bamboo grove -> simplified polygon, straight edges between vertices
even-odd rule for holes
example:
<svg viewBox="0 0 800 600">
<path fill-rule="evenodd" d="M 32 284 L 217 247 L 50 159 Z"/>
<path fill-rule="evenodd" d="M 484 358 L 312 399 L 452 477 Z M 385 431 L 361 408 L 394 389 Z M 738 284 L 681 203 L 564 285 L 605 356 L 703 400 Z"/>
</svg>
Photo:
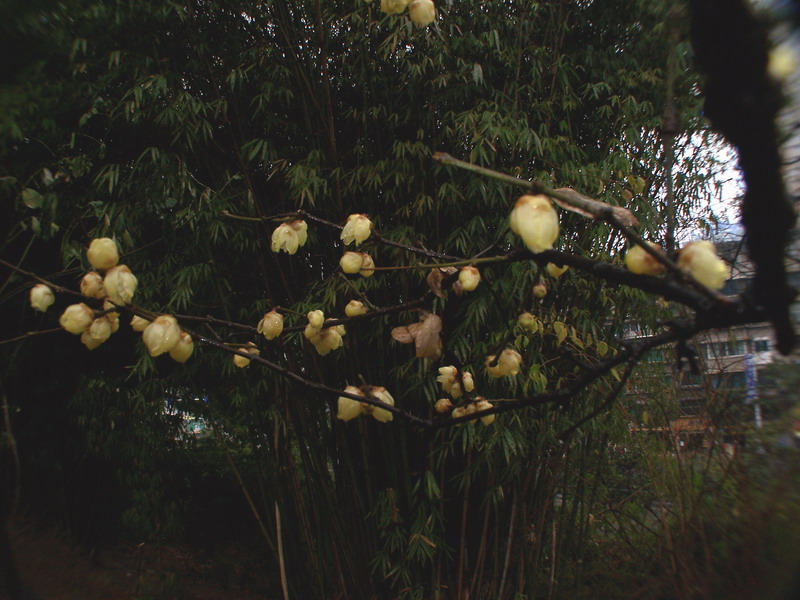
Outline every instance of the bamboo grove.
<svg viewBox="0 0 800 600">
<path fill-rule="evenodd" d="M 680 346 L 699 331 L 770 318 L 791 347 L 791 326 L 780 318 L 791 294 L 787 287 L 777 300 L 725 299 L 681 271 L 672 253 L 699 218 L 706 223 L 721 141 L 701 116 L 702 91 L 717 67 L 706 62 L 707 81 L 696 73 L 688 30 L 702 3 L 570 0 L 438 3 L 436 21 L 423 27 L 363 0 L 278 2 L 150 0 L 140 2 L 73 0 L 50 7 L 33 3 L 7 16 L 7 43 L 19 45 L 21 60 L 7 71 L 1 97 L 3 225 L 3 336 L 2 391 L 14 408 L 20 448 L 33 449 L 25 467 L 65 524 L 91 545 L 104 543 L 104 530 L 119 527 L 156 541 L 180 535 L 203 492 L 183 474 L 197 441 L 187 440 L 179 424 L 184 413 L 204 418 L 264 548 L 264 569 L 274 572 L 284 598 L 547 598 L 638 595 L 690 597 L 693 584 L 677 567 L 647 591 L 647 571 L 659 568 L 663 555 L 618 551 L 630 514 L 614 526 L 607 520 L 626 480 L 654 470 L 650 451 L 630 439 L 624 384 L 648 349 Z M 124 316 L 173 315 L 195 342 L 194 354 L 183 364 L 150 355 L 127 325 L 91 353 L 55 325 L 87 268 L 86 247 L 97 238 L 112 238 L 139 282 L 132 305 L 117 307 Z M 520 194 L 544 192 L 559 203 L 560 232 L 553 248 L 532 253 L 508 227 L 509 214 Z M 452 366 L 473 376 L 475 393 L 492 403 L 460 416 L 436 412 L 439 367 Z M 375 261 L 367 277 L 342 273 L 342 229 L 350 215 L 369 215 L 373 234 L 357 247 Z M 342 346 L 322 356 L 303 334 L 312 310 L 347 328 Z M 635 275 L 622 262 L 627 249 L 661 243 L 665 276 Z M 336 420 L 338 395 L 393 415 L 390 424 L 368 419 Z M 441 351 L 421 355 L 412 331 L 431 314 L 440 322 Z M 291 253 L 273 252 L 276 227 L 303 220 L 305 243 Z M 508 347 L 523 360 L 514 377 L 490 377 L 485 359 Z M 38 278 L 58 291 L 54 308 L 42 315 L 29 310 L 28 290 Z M 481 284 L 460 295 L 449 288 L 458 276 L 451 268 L 478 267 Z M 274 310 L 283 316 L 283 332 L 266 342 L 258 321 Z M 653 332 L 646 340 L 624 341 L 624 327 L 633 320 Z M 695 50 L 703 63 L 702 40 L 715 38 L 694 22 Z M 395 404 L 353 387 L 385 386 Z M 764 251 L 764 266 L 782 260 L 781 247 Z M 638 559 L 625 581 L 608 573 Z M 344 315 L 353 300 L 369 308 L 365 314 Z M 727 553 L 704 562 L 711 573 Z M 782 271 L 772 269 L 764 281 L 781 281 Z M 633 447 L 646 465 L 631 466 Z M 520 312 L 535 319 L 520 326 Z"/>
</svg>

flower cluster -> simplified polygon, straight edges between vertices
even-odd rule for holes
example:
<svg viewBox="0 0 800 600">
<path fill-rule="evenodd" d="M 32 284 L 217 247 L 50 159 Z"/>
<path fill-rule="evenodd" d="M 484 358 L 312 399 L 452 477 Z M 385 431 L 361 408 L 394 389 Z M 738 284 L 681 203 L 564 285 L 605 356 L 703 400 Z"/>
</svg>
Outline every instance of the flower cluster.
<svg viewBox="0 0 800 600">
<path fill-rule="evenodd" d="M 381 0 L 381 11 L 388 14 L 397 15 L 402 14 L 408 6 L 410 20 L 418 26 L 422 27 L 426 26 L 434 21 L 436 17 L 436 13 L 435 6 L 432 0 Z"/>
<path fill-rule="evenodd" d="M 239 354 L 234 354 L 233 359 L 234 365 L 239 368 L 246 368 L 250 363 L 252 358 L 248 358 Z M 259 349 L 251 341 L 245 347 L 238 349 L 241 351 L 253 357 L 261 355 Z"/>
<path fill-rule="evenodd" d="M 383 423 L 393 420 L 393 415 L 389 410 L 363 402 L 358 401 L 344 396 L 339 396 L 337 404 L 337 419 L 344 421 L 349 421 L 363 414 L 370 415 L 377 420 Z M 392 406 L 396 405 L 394 399 L 388 391 L 384 387 L 376 386 L 367 386 L 360 388 L 353 386 L 347 386 L 344 391 L 349 394 L 364 397 L 369 396 L 371 399 L 380 401 L 387 405 Z"/>
<path fill-rule="evenodd" d="M 456 367 L 451 365 L 438 368 L 439 374 L 437 380 L 441 385 L 443 392 L 450 395 L 454 399 L 460 398 L 464 392 L 472 392 L 474 389 L 474 381 L 471 373 L 467 372 L 460 372 Z"/>
<path fill-rule="evenodd" d="M 343 341 L 342 336 L 346 334 L 345 327 L 341 324 L 333 327 L 323 328 L 324 320 L 324 313 L 320 310 L 310 311 L 307 315 L 308 323 L 304 331 L 304 336 L 312 343 L 319 354 L 323 356 L 327 355 L 331 351 L 337 349 L 343 346 Z"/>
<path fill-rule="evenodd" d="M 457 418 L 471 415 L 477 412 L 493 408 L 493 405 L 482 397 L 478 397 L 475 401 L 453 409 L 451 416 L 453 418 Z M 495 414 L 490 414 L 480 417 L 481 422 L 485 426 L 492 424 L 495 420 Z"/>
</svg>

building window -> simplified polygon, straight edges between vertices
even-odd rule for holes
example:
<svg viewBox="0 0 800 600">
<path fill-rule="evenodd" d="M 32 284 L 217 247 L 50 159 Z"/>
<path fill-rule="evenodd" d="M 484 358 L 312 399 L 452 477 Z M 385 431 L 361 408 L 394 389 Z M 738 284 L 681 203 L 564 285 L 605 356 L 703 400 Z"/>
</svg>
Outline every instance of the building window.
<svg viewBox="0 0 800 600">
<path fill-rule="evenodd" d="M 756 353 L 765 352 L 769 351 L 770 347 L 770 343 L 768 339 L 758 339 L 753 341 L 753 352 Z"/>
</svg>

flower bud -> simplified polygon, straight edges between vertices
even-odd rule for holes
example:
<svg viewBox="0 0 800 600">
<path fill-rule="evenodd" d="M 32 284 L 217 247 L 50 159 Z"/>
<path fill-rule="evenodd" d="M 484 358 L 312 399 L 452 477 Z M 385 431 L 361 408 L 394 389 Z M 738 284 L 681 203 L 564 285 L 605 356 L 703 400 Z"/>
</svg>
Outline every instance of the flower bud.
<svg viewBox="0 0 800 600">
<path fill-rule="evenodd" d="M 356 300 L 352 300 L 345 306 L 345 313 L 347 317 L 353 317 L 365 314 L 368 310 L 365 305 L 361 302 Z"/>
<path fill-rule="evenodd" d="M 482 399 L 475 403 L 476 412 L 486 410 L 494 407 L 490 402 L 489 402 Z M 493 423 L 495 419 L 495 414 L 481 416 L 480 418 L 483 425 L 487 426 Z"/>
<path fill-rule="evenodd" d="M 103 303 L 103 310 L 106 311 L 106 317 L 113 322 L 119 320 L 119 313 L 115 310 L 117 307 L 110 300 L 106 299 Z"/>
<path fill-rule="evenodd" d="M 630 248 L 625 255 L 624 261 L 628 270 L 635 274 L 658 276 L 664 271 L 664 265 L 658 261 L 640 246 L 637 245 Z M 660 251 L 661 247 L 655 243 L 647 242 L 653 249 Z"/>
<path fill-rule="evenodd" d="M 412 22 L 421 27 L 426 26 L 434 21 L 436 16 L 435 6 L 432 0 L 414 0 L 408 5 L 409 15 Z"/>
<path fill-rule="evenodd" d="M 145 328 L 142 337 L 150 355 L 154 357 L 170 351 L 179 341 L 181 331 L 175 318 L 169 315 L 163 315 L 158 317 Z"/>
<path fill-rule="evenodd" d="M 472 392 L 474 389 L 474 382 L 472 374 L 468 372 L 462 372 L 461 379 L 461 383 L 463 387 L 466 392 Z"/>
<path fill-rule="evenodd" d="M 340 236 L 346 246 L 353 242 L 358 246 L 370 236 L 371 230 L 373 225 L 367 215 L 363 214 L 350 214 Z"/>
<path fill-rule="evenodd" d="M 181 331 L 179 339 L 177 343 L 169 352 L 170 357 L 180 363 L 185 363 L 193 353 L 194 348 L 191 336 L 185 332 Z"/>
<path fill-rule="evenodd" d="M 557 279 L 567 271 L 569 267 L 566 265 L 560 266 L 560 267 L 552 263 L 548 263 L 545 269 L 548 274 L 555 279 Z"/>
<path fill-rule="evenodd" d="M 121 305 L 130 304 L 138 284 L 137 279 L 126 265 L 119 265 L 110 269 L 106 274 L 104 281 L 105 288 L 109 298 L 116 304 Z"/>
<path fill-rule="evenodd" d="M 243 368 L 247 367 L 250 363 L 252 359 L 234 353 L 233 358 L 233 362 L 235 366 L 239 368 Z M 252 342 L 247 345 L 247 347 L 241 348 L 239 350 L 248 354 L 251 356 L 259 356 L 260 352 L 256 346 Z"/>
<path fill-rule="evenodd" d="M 337 328 L 324 328 L 326 329 L 316 330 L 316 335 L 306 336 L 312 343 L 319 354 L 325 356 L 331 351 L 343 346 L 343 340 Z M 305 329 L 309 330 L 310 325 Z"/>
<path fill-rule="evenodd" d="M 40 283 L 33 286 L 30 291 L 29 298 L 31 306 L 37 311 L 44 312 L 55 302 L 55 296 L 49 286 Z"/>
<path fill-rule="evenodd" d="M 363 261 L 363 257 L 362 253 L 349 251 L 345 252 L 340 260 L 340 267 L 344 273 L 353 274 L 358 273 L 361 268 Z"/>
<path fill-rule="evenodd" d="M 340 395 L 337 402 L 337 413 L 336 418 L 343 421 L 348 421 L 354 419 L 362 414 L 362 404 L 358 401 Z M 344 392 L 364 397 L 364 393 L 358 388 L 354 386 L 346 386 Z"/>
<path fill-rule="evenodd" d="M 93 350 L 100 346 L 106 340 L 97 339 L 91 336 L 88 329 L 80 335 L 80 341 L 85 345 L 88 350 Z"/>
<path fill-rule="evenodd" d="M 538 329 L 538 320 L 534 315 L 529 312 L 522 312 L 518 317 L 517 323 L 522 328 L 533 332 Z"/>
<path fill-rule="evenodd" d="M 525 195 L 518 199 L 511 213 L 509 222 L 511 230 L 522 237 L 524 243 L 532 252 L 537 253 L 553 248 L 553 244 L 557 238 L 559 233 L 558 216 L 548 196 L 540 195 Z"/>
<path fill-rule="evenodd" d="M 363 257 L 361 268 L 358 272 L 362 277 L 369 277 L 373 275 L 375 271 L 374 270 L 375 265 L 372 258 L 369 254 L 362 253 Z"/>
<path fill-rule="evenodd" d="M 118 264 L 119 256 L 116 244 L 111 238 L 97 238 L 92 240 L 87 251 L 87 258 L 92 266 L 98 270 L 107 270 Z"/>
<path fill-rule="evenodd" d="M 107 296 L 102 276 L 98 273 L 94 271 L 90 271 L 84 275 L 80 283 L 80 290 L 82 295 L 91 298 L 101 299 Z"/>
<path fill-rule="evenodd" d="M 538 283 L 533 286 L 533 292 L 534 296 L 538 298 L 543 298 L 547 296 L 548 291 L 546 286 L 542 283 Z"/>
<path fill-rule="evenodd" d="M 475 290 L 480 282 L 481 277 L 478 269 L 472 266 L 466 266 L 461 269 L 459 274 L 458 281 L 460 284 L 463 291 L 469 292 Z"/>
<path fill-rule="evenodd" d="M 717 290 L 722 288 L 730 275 L 730 268 L 717 256 L 715 247 L 711 242 L 703 240 L 689 243 L 680 250 L 678 264 L 681 269 L 688 273 L 696 280 L 709 288 Z"/>
<path fill-rule="evenodd" d="M 444 393 L 452 395 L 452 389 L 454 384 L 457 384 L 457 376 L 458 370 L 454 365 L 440 367 L 438 370 L 439 374 L 436 381 L 440 383 Z M 459 388 L 458 392 L 458 396 L 453 395 L 456 398 L 462 394 Z"/>
<path fill-rule="evenodd" d="M 94 320 L 94 312 L 90 307 L 83 303 L 69 305 L 62 314 L 59 320 L 59 324 L 68 332 L 76 335 L 88 330 Z"/>
<path fill-rule="evenodd" d="M 496 355 L 491 355 L 487 358 L 486 363 L 487 370 L 492 377 L 514 376 L 519 373 L 519 369 L 522 359 L 518 352 L 510 349 L 505 349 L 501 353 L 496 365 L 492 365 Z"/>
<path fill-rule="evenodd" d="M 279 336 L 283 330 L 284 322 L 284 317 L 274 309 L 273 310 L 265 314 L 257 326 L 257 332 L 262 334 L 267 340 L 272 340 Z"/>
<path fill-rule="evenodd" d="M 411 0 L 381 0 L 380 10 L 385 13 L 390 14 L 401 14 L 405 9 L 408 5 Z"/>
<path fill-rule="evenodd" d="M 150 324 L 150 321 L 138 316 L 133 316 L 131 320 L 131 328 L 135 331 L 139 332 L 143 332 L 146 327 Z"/>
<path fill-rule="evenodd" d="M 112 332 L 112 322 L 105 316 L 103 316 L 94 320 L 87 331 L 88 335 L 101 343 L 107 340 L 110 336 Z"/>
<path fill-rule="evenodd" d="M 448 398 L 440 398 L 435 404 L 434 410 L 438 413 L 443 414 L 451 410 L 453 406 L 452 401 Z"/>
<path fill-rule="evenodd" d="M 310 326 L 315 329 L 319 329 L 322 328 L 325 319 L 323 311 L 319 310 L 315 310 L 307 313 L 307 318 Z"/>
</svg>

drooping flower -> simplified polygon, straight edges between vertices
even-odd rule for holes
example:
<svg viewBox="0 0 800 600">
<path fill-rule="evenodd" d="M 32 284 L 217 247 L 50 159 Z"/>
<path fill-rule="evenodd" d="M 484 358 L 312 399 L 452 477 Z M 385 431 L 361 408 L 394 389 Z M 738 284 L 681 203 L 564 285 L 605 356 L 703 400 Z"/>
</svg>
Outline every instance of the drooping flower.
<svg viewBox="0 0 800 600">
<path fill-rule="evenodd" d="M 103 316 L 94 320 L 87 331 L 90 336 L 96 340 L 98 340 L 102 343 L 108 339 L 112 333 L 112 322 L 107 316 Z"/>
<path fill-rule="evenodd" d="M 476 267 L 470 266 L 466 266 L 461 269 L 459 273 L 458 282 L 462 290 L 468 292 L 474 291 L 477 287 L 481 279 L 480 272 Z"/>
<path fill-rule="evenodd" d="M 307 224 L 301 220 L 297 220 L 280 224 L 273 232 L 271 239 L 271 248 L 273 252 L 284 251 L 291 255 L 295 254 L 300 246 L 304 244 L 307 238 Z"/>
<path fill-rule="evenodd" d="M 350 214 L 340 236 L 346 246 L 353 242 L 358 246 L 370 236 L 373 224 L 366 214 Z"/>
<path fill-rule="evenodd" d="M 375 271 L 375 266 L 374 262 L 372 258 L 369 254 L 362 253 L 363 257 L 361 268 L 358 272 L 362 277 L 369 277 L 373 275 Z"/>
<path fill-rule="evenodd" d="M 361 268 L 363 261 L 362 253 L 348 251 L 345 252 L 340 260 L 340 266 L 344 273 L 353 274 L 358 273 Z"/>
<path fill-rule="evenodd" d="M 481 399 L 474 403 L 475 404 L 476 412 L 486 410 L 492 408 L 493 406 L 492 404 L 484 399 Z M 495 414 L 491 414 L 480 417 L 481 422 L 485 426 L 492 424 L 495 420 Z"/>
<path fill-rule="evenodd" d="M 557 279 L 567 271 L 569 267 L 566 265 L 560 266 L 560 267 L 553 263 L 548 263 L 545 269 L 548 274 L 555 279 Z"/>
<path fill-rule="evenodd" d="M 49 286 L 40 283 L 33 286 L 30 291 L 29 296 L 31 307 L 40 312 L 45 312 L 55 301 L 55 296 Z"/>
<path fill-rule="evenodd" d="M 345 313 L 347 317 L 353 317 L 358 316 L 369 312 L 365 305 L 361 302 L 356 300 L 352 300 L 345 306 Z"/>
<path fill-rule="evenodd" d="M 338 329 L 343 326 L 332 327 L 321 329 L 313 328 L 310 323 L 306 328 L 304 332 L 305 337 L 312 343 L 319 354 L 325 356 L 333 350 L 337 349 L 343 346 L 342 333 L 344 329 Z"/>
<path fill-rule="evenodd" d="M 176 319 L 172 316 L 168 315 L 161 315 L 148 325 L 143 332 L 142 337 L 150 355 L 154 357 L 170 351 L 179 341 L 181 332 Z"/>
<path fill-rule="evenodd" d="M 538 320 L 534 315 L 529 312 L 522 312 L 518 317 L 517 321 L 518 325 L 524 329 L 531 331 L 534 331 L 538 329 Z"/>
<path fill-rule="evenodd" d="M 553 244 L 557 238 L 559 233 L 558 215 L 550 200 L 546 195 L 525 195 L 518 199 L 510 215 L 509 223 L 512 231 L 522 237 L 524 243 L 532 252 L 537 253 L 553 248 Z"/>
<path fill-rule="evenodd" d="M 464 391 L 469 392 L 474 391 L 474 381 L 471 373 L 467 372 L 460 372 L 454 365 L 439 367 L 439 375 L 436 380 L 441 384 L 443 392 L 451 395 L 455 400 L 462 396 Z"/>
<path fill-rule="evenodd" d="M 322 310 L 315 310 L 307 313 L 307 318 L 310 326 L 316 329 L 319 329 L 323 326 L 325 318 Z"/>
<path fill-rule="evenodd" d="M 251 363 L 251 359 L 244 356 L 237 354 L 233 354 L 233 362 L 235 366 L 239 368 L 243 368 L 247 367 Z M 239 349 L 239 350 L 248 354 L 252 357 L 259 356 L 260 352 L 256 346 L 251 341 L 247 346 Z"/>
<path fill-rule="evenodd" d="M 487 358 L 486 363 L 487 370 L 492 377 L 514 376 L 518 374 L 522 360 L 521 355 L 514 350 L 507 348 L 501 352 L 496 365 L 492 365 L 495 359 L 495 355 L 491 355 Z"/>
<path fill-rule="evenodd" d="M 658 261 L 640 246 L 636 245 L 629 249 L 625 254 L 624 261 L 628 270 L 635 274 L 658 276 L 664 271 L 664 265 Z M 661 251 L 661 247 L 653 242 L 647 242 L 651 247 L 657 251 Z"/>
<path fill-rule="evenodd" d="M 453 406 L 452 401 L 448 398 L 440 398 L 435 404 L 434 408 L 436 412 L 442 414 L 447 412 L 451 410 Z"/>
<path fill-rule="evenodd" d="M 94 312 L 90 307 L 83 303 L 69 305 L 59 318 L 59 324 L 68 332 L 76 335 L 81 334 L 89 328 L 94 320 Z"/>
<path fill-rule="evenodd" d="M 139 332 L 143 332 L 150 323 L 151 322 L 141 317 L 134 315 L 131 320 L 131 328 L 135 331 Z"/>
<path fill-rule="evenodd" d="M 339 396 L 337 403 L 337 413 L 336 418 L 343 421 L 349 421 L 361 415 L 363 411 L 361 402 L 343 396 Z M 363 397 L 364 393 L 357 387 L 353 386 L 346 386 L 344 391 L 347 393 Z"/>
<path fill-rule="evenodd" d="M 362 403 L 362 409 L 365 414 L 369 414 L 379 421 L 383 423 L 393 420 L 393 414 L 387 410 L 370 404 Z M 391 406 L 395 405 L 394 399 L 385 387 L 377 386 L 369 386 L 369 393 L 373 398 Z"/>
<path fill-rule="evenodd" d="M 92 266 L 98 270 L 106 270 L 111 268 L 118 264 L 119 256 L 116 244 L 111 238 L 97 238 L 92 240 L 87 251 L 87 258 Z"/>
<path fill-rule="evenodd" d="M 109 298 L 116 304 L 121 305 L 125 305 L 130 303 L 137 288 L 138 283 L 137 279 L 126 265 L 118 265 L 108 270 L 104 280 L 104 285 Z"/>
<path fill-rule="evenodd" d="M 540 282 L 533 286 L 533 292 L 534 296 L 538 298 L 545 298 L 548 292 L 547 288 L 544 284 Z"/>
<path fill-rule="evenodd" d="M 185 363 L 193 353 L 194 347 L 192 338 L 188 333 L 181 331 L 179 339 L 177 343 L 169 352 L 170 357 L 180 363 Z"/>
<path fill-rule="evenodd" d="M 436 16 L 435 6 L 432 0 L 413 0 L 408 7 L 410 20 L 418 26 L 422 27 L 426 26 L 434 21 Z"/>
<path fill-rule="evenodd" d="M 382 12 L 389 14 L 401 14 L 409 4 L 411 0 L 381 0 L 381 4 L 380 8 Z"/>
<path fill-rule="evenodd" d="M 714 245 L 706 239 L 689 243 L 680 250 L 678 264 L 680 268 L 691 275 L 695 280 L 708 287 L 715 290 L 721 289 L 730 277 L 730 270 L 726 263 L 718 257 Z"/>
<path fill-rule="evenodd" d="M 101 299 L 106 297 L 107 295 L 103 281 L 103 277 L 95 271 L 89 271 L 82 277 L 80 284 L 80 290 L 82 295 L 91 298 Z"/>
<path fill-rule="evenodd" d="M 283 330 L 284 324 L 284 317 L 274 309 L 273 310 L 265 314 L 257 326 L 257 332 L 262 334 L 267 340 L 271 340 L 280 335 Z"/>
</svg>

